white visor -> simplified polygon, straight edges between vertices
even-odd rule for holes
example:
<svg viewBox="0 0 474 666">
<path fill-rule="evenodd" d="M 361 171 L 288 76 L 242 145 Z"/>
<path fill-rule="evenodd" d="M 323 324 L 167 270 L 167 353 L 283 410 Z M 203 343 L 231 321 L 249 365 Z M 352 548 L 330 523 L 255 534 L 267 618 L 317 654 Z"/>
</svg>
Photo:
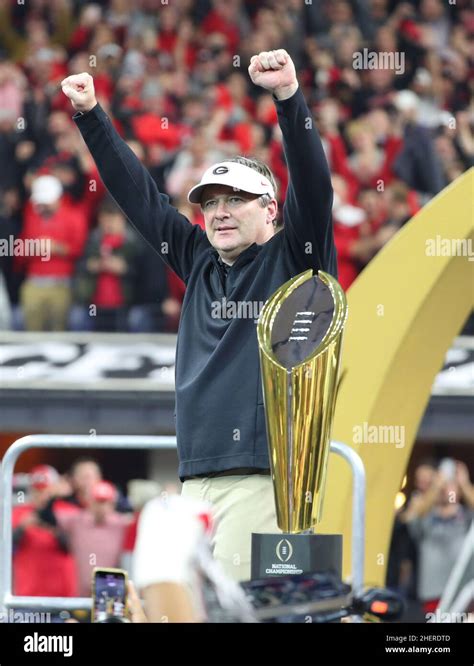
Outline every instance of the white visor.
<svg viewBox="0 0 474 666">
<path fill-rule="evenodd" d="M 203 189 L 208 185 L 223 185 L 231 187 L 237 190 L 260 195 L 267 194 L 272 198 L 275 198 L 274 190 L 268 178 L 251 168 L 236 162 L 222 162 L 213 165 L 205 171 L 199 184 L 193 187 L 188 194 L 188 201 L 192 203 L 200 203 Z"/>
</svg>

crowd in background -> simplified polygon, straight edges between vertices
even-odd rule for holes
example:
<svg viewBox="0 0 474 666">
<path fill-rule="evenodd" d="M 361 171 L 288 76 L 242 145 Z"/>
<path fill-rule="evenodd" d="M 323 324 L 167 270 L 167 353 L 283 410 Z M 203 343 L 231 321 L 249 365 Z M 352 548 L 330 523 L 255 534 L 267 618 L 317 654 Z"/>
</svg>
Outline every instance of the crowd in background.
<svg viewBox="0 0 474 666">
<path fill-rule="evenodd" d="M 17 595 L 35 596 L 88 597 L 91 593 L 91 578 L 94 567 L 122 567 L 133 576 L 132 564 L 140 511 L 149 500 L 159 497 L 166 502 L 178 489 L 171 483 L 162 489 L 156 482 L 144 479 L 131 480 L 127 485 L 127 495 L 123 495 L 115 484 L 104 480 L 100 464 L 93 458 L 83 457 L 75 460 L 67 474 L 61 475 L 50 465 L 38 465 L 30 471 L 24 484 L 14 483 L 13 532 L 13 592 Z M 396 516 L 388 564 L 386 586 L 400 593 L 407 605 L 406 621 L 426 621 L 438 605 L 454 567 L 465 545 L 466 536 L 474 517 L 474 486 L 471 482 L 467 466 L 463 462 L 450 459 L 439 461 L 428 459 L 417 465 L 410 480 L 411 491 Z"/>
<path fill-rule="evenodd" d="M 175 331 L 185 288 L 128 225 L 119 209 L 108 199 L 92 159 L 72 119 L 73 111 L 59 84 L 68 75 L 87 71 L 93 76 L 98 99 L 125 140 L 150 171 L 160 190 L 195 224 L 203 224 L 199 207 L 188 204 L 186 194 L 210 164 L 236 154 L 252 155 L 268 163 L 278 181 L 280 204 L 285 198 L 287 175 L 275 107 L 270 95 L 252 85 L 246 71 L 252 54 L 281 47 L 288 50 L 297 65 L 298 77 L 320 131 L 333 178 L 334 196 L 333 217 L 341 285 L 346 289 L 381 247 L 430 199 L 472 165 L 472 58 L 469 41 L 474 15 L 467 0 L 450 3 L 434 0 L 395 2 L 387 0 L 323 0 L 306 4 L 303 0 L 133 0 L 30 0 L 26 4 L 0 0 L 0 238 L 31 238 L 49 242 L 50 257 L 0 256 L 0 328 L 37 330 Z M 391 67 L 358 67 L 354 55 L 365 51 L 394 55 Z"/>
<path fill-rule="evenodd" d="M 130 571 L 132 555 L 135 543 L 139 512 L 147 501 L 158 496 L 164 497 L 177 491 L 170 483 L 163 492 L 156 482 L 144 479 L 131 480 L 127 485 L 127 496 L 123 495 L 114 483 L 104 480 L 100 465 L 92 458 L 85 457 L 75 460 L 67 474 L 61 475 L 51 465 L 38 465 L 30 471 L 25 488 L 14 483 L 12 524 L 13 530 L 13 594 L 32 596 L 72 596 L 89 597 L 91 593 L 91 575 L 94 567 L 120 567 Z"/>
</svg>

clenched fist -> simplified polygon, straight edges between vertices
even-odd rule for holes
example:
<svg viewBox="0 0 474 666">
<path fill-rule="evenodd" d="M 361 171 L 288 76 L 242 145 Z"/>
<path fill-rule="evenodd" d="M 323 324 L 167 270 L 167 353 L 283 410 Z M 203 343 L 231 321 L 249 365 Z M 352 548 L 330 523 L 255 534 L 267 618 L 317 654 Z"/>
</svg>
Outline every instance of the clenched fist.
<svg viewBox="0 0 474 666">
<path fill-rule="evenodd" d="M 281 100 L 291 97 L 296 91 L 298 87 L 298 82 L 294 65 L 290 55 L 283 49 L 266 52 L 262 52 L 257 55 L 252 56 L 248 70 L 250 76 L 253 83 L 264 88 Z"/>
<path fill-rule="evenodd" d="M 97 103 L 95 96 L 94 84 L 92 76 L 87 73 L 80 73 L 82 74 L 72 75 L 64 79 L 61 83 L 62 89 L 64 93 L 70 100 L 74 109 L 85 113 L 91 110 Z"/>
</svg>

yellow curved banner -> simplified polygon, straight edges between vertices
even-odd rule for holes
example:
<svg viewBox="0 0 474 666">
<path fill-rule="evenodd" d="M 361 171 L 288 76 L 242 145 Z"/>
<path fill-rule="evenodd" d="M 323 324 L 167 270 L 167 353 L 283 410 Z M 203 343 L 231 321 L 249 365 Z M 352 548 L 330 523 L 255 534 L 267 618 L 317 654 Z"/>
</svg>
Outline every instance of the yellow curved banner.
<svg viewBox="0 0 474 666">
<path fill-rule="evenodd" d="M 365 585 L 384 585 L 394 513 L 394 500 L 403 479 L 420 423 L 429 400 L 434 378 L 441 368 L 446 353 L 474 305 L 474 226 L 473 201 L 474 169 L 470 169 L 426 205 L 378 254 L 352 285 L 347 294 L 349 313 L 344 342 L 340 387 L 336 407 L 332 438 L 350 444 L 362 457 L 367 475 Z M 330 458 L 323 519 L 317 531 L 321 533 L 344 533 L 344 576 L 348 579 L 351 569 L 351 476 L 346 463 L 333 454 Z"/>
</svg>

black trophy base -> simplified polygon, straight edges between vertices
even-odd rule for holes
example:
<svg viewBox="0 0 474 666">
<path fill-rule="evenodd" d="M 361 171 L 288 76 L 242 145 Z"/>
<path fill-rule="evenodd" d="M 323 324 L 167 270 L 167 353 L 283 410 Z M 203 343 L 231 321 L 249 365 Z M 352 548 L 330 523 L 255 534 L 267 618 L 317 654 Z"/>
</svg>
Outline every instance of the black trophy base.
<svg viewBox="0 0 474 666">
<path fill-rule="evenodd" d="M 286 533 L 268 534 L 252 533 L 251 552 L 251 579 L 316 572 L 334 572 L 340 579 L 342 576 L 342 535 L 336 534 L 290 534 Z"/>
</svg>

